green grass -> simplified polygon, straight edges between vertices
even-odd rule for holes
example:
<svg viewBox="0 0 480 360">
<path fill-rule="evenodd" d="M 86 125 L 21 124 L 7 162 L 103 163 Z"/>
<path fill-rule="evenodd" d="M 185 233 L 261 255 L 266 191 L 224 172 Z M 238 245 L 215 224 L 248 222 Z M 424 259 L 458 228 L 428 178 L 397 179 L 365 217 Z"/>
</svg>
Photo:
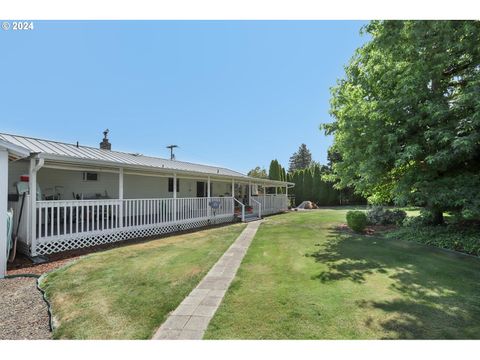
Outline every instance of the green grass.
<svg viewBox="0 0 480 360">
<path fill-rule="evenodd" d="M 151 337 L 156 329 L 189 293 L 237 237 L 244 228 L 244 224 L 237 224 L 224 227 L 210 229 L 122 247 L 90 255 L 47 275 L 42 284 L 52 305 L 56 326 L 54 333 L 54 338 L 81 339 L 146 339 Z"/>
<path fill-rule="evenodd" d="M 323 209 L 319 211 L 291 213 L 268 218 L 261 226 L 225 298 L 205 334 L 207 339 L 423 339 L 480 338 L 480 259 L 446 252 L 442 250 L 403 240 L 391 240 L 378 236 L 362 236 L 336 230 L 335 225 L 345 222 L 346 209 Z"/>
</svg>

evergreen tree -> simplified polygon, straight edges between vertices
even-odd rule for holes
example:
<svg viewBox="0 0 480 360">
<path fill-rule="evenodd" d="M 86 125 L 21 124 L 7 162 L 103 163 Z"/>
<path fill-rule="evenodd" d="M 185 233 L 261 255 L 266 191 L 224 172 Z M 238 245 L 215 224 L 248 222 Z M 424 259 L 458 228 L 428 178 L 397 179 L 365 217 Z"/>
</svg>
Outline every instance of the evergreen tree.
<svg viewBox="0 0 480 360">
<path fill-rule="evenodd" d="M 273 159 L 270 164 L 268 178 L 271 180 L 281 180 L 281 173 L 280 169 L 281 167 L 278 161 L 279 160 Z"/>
<path fill-rule="evenodd" d="M 322 188 L 323 182 L 321 179 L 321 172 L 319 164 L 315 164 L 312 168 L 312 174 L 313 180 L 312 189 L 312 193 L 311 197 L 312 201 L 320 205 L 321 194 L 323 189 Z"/>
<path fill-rule="evenodd" d="M 296 187 L 298 187 L 296 190 L 296 199 L 297 205 L 304 201 L 304 170 L 297 170 L 296 173 L 298 177 L 296 183 Z"/>
<path fill-rule="evenodd" d="M 311 167 L 310 166 L 312 162 L 312 157 L 311 152 L 310 152 L 305 144 L 301 144 L 297 152 L 296 152 L 290 157 L 289 164 L 289 172 L 293 172 L 296 170 L 307 169 L 305 168 Z"/>
<path fill-rule="evenodd" d="M 304 200 L 311 201 L 312 201 L 313 191 L 313 175 L 312 168 L 307 168 L 303 170 L 304 181 L 303 179 L 303 196 Z"/>
</svg>

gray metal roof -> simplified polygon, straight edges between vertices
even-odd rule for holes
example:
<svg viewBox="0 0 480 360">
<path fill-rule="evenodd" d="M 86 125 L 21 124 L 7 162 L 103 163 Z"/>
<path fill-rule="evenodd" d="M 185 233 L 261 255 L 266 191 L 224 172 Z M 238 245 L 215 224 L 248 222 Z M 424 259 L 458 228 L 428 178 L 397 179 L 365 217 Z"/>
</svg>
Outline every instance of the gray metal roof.
<svg viewBox="0 0 480 360">
<path fill-rule="evenodd" d="M 85 146 L 71 144 L 55 141 L 41 139 L 30 137 L 0 133 L 0 139 L 27 149 L 32 153 L 39 153 L 47 156 L 43 156 L 48 159 L 50 155 L 65 157 L 73 159 L 78 159 L 109 162 L 121 165 L 127 165 L 165 169 L 182 171 L 195 172 L 214 175 L 240 177 L 247 177 L 246 175 L 226 168 L 166 159 L 116 151 L 107 150 Z"/>
</svg>

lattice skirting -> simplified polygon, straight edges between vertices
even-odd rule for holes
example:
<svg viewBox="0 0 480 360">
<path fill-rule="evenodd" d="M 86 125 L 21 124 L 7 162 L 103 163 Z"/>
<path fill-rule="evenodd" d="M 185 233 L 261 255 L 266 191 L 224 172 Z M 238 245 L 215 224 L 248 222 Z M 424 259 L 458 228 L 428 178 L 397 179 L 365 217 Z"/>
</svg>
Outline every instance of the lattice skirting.
<svg viewBox="0 0 480 360">
<path fill-rule="evenodd" d="M 285 211 L 286 210 L 266 209 L 264 210 L 262 210 L 262 215 L 266 215 L 264 216 L 271 215 L 281 213 Z"/>
<path fill-rule="evenodd" d="M 230 215 L 227 216 L 217 217 L 209 219 L 194 219 L 176 224 L 159 224 L 146 227 L 131 229 L 125 228 L 106 231 L 94 234 L 74 234 L 69 238 L 65 239 L 45 241 L 37 243 L 35 248 L 30 253 L 31 256 L 42 255 L 46 255 L 59 252 L 71 250 L 132 239 L 141 238 L 160 235 L 218 224 L 232 222 L 235 220 L 234 216 Z"/>
<path fill-rule="evenodd" d="M 17 243 L 17 252 L 29 256 L 30 254 L 30 246 L 26 243 L 22 241 L 19 238 L 19 241 Z"/>
</svg>

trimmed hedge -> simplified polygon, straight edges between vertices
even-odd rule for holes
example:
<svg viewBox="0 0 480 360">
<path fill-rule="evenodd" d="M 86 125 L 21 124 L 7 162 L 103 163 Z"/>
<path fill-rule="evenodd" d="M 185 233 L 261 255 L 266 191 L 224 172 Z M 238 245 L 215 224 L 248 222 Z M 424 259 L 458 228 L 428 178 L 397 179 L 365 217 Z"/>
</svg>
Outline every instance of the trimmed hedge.
<svg viewBox="0 0 480 360">
<path fill-rule="evenodd" d="M 362 211 L 348 211 L 346 215 L 347 225 L 348 223 L 349 228 L 356 232 L 362 232 L 365 230 L 367 223 L 367 218 L 364 212 Z"/>
</svg>

